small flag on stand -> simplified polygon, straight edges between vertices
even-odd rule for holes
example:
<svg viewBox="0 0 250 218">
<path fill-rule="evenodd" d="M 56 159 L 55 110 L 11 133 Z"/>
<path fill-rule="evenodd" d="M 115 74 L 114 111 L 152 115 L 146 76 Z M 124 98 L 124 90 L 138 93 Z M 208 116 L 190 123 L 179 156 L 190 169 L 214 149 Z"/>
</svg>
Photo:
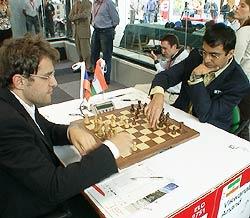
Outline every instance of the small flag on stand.
<svg viewBox="0 0 250 218">
<path fill-rule="evenodd" d="M 85 67 L 85 63 L 84 62 L 80 63 L 81 65 L 81 81 L 80 94 L 80 98 L 84 99 L 84 98 L 88 101 L 91 96 L 98 94 L 104 91 L 108 88 L 104 75 L 105 71 L 105 62 L 103 59 L 99 59 L 96 64 L 96 66 L 94 72 L 94 79 L 91 81 Z"/>
</svg>

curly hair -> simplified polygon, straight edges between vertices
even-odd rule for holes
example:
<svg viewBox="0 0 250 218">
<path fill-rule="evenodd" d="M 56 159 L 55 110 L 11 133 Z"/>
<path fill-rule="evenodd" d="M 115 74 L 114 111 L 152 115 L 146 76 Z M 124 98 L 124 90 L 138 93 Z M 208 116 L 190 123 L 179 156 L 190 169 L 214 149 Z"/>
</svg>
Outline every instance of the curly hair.
<svg viewBox="0 0 250 218">
<path fill-rule="evenodd" d="M 12 78 L 15 74 L 19 74 L 23 75 L 28 78 L 32 74 L 36 74 L 38 69 L 38 65 L 43 57 L 47 57 L 52 60 L 54 65 L 59 59 L 59 52 L 54 48 L 45 40 L 39 35 L 31 35 L 29 34 L 22 38 L 12 39 L 5 40 L 3 44 L 0 48 L 0 86 L 4 88 L 9 87 L 12 83 Z"/>
</svg>

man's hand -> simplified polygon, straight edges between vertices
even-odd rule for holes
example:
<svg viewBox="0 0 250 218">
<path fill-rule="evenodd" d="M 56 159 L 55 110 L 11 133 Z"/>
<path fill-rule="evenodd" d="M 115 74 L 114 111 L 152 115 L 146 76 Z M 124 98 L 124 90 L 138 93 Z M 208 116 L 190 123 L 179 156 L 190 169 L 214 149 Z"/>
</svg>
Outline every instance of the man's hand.
<svg viewBox="0 0 250 218">
<path fill-rule="evenodd" d="M 204 75 L 209 73 L 218 71 L 219 69 L 219 67 L 208 68 L 203 62 L 202 64 L 201 64 L 195 68 L 192 72 L 192 74 L 199 75 Z"/>
<path fill-rule="evenodd" d="M 111 142 L 115 144 L 118 149 L 120 153 L 120 155 L 127 154 L 131 152 L 131 148 L 133 144 L 133 140 L 130 134 L 126 132 L 121 132 L 119 133 L 112 138 L 108 140 L 112 141 Z"/>
<path fill-rule="evenodd" d="M 161 113 L 163 108 L 164 102 L 164 95 L 162 94 L 154 94 L 152 99 L 150 103 L 146 106 L 145 111 L 145 113 L 149 121 L 151 127 L 154 128 L 155 128 L 157 124 Z"/>
<path fill-rule="evenodd" d="M 155 61 L 158 60 L 157 56 L 155 55 L 153 51 L 151 51 L 152 52 L 148 55 Z"/>
<path fill-rule="evenodd" d="M 78 122 L 73 122 L 69 125 L 67 135 L 68 133 L 68 138 L 70 142 L 74 145 L 81 155 L 85 155 L 91 151 L 92 151 L 98 147 L 98 145 L 96 142 L 96 141 L 93 136 L 89 133 L 88 134 L 87 130 L 81 125 L 82 119 L 81 122 L 77 121 Z"/>
</svg>

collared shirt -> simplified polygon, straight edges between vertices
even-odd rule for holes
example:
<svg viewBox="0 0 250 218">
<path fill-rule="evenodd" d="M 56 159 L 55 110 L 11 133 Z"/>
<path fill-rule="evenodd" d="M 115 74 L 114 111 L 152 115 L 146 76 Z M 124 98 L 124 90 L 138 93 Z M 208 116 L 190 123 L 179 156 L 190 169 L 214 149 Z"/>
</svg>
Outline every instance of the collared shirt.
<svg viewBox="0 0 250 218">
<path fill-rule="evenodd" d="M 38 15 L 37 11 L 38 9 L 38 5 L 36 0 L 33 0 L 33 2 L 29 1 L 31 0 L 26 0 L 24 4 L 23 10 L 24 8 L 26 15 L 33 17 L 37 16 Z"/>
<path fill-rule="evenodd" d="M 119 15 L 116 9 L 115 3 L 111 0 L 105 0 L 97 1 L 97 0 L 93 3 L 92 12 L 92 23 L 93 27 L 98 28 L 108 28 L 115 27 L 119 24 L 120 18 L 119 20 Z"/>
<path fill-rule="evenodd" d="M 31 105 L 31 106 L 24 102 L 17 94 L 12 91 L 11 92 L 17 99 L 20 103 L 25 109 L 33 120 L 39 129 L 42 134 L 44 134 L 36 121 L 35 116 L 35 105 Z"/>
<path fill-rule="evenodd" d="M 159 94 L 163 94 L 164 96 L 164 90 L 163 88 L 159 86 L 156 86 L 151 90 L 150 95 Z M 215 76 L 214 79 L 218 77 L 231 63 L 233 59 L 233 57 L 224 67 L 215 72 L 214 73 Z M 198 79 L 194 81 L 190 82 L 192 81 L 188 80 L 188 84 L 190 85 L 194 85 L 200 82 L 203 82 L 203 79 L 201 78 L 199 79 Z M 212 81 L 211 79 L 210 84 Z"/>
</svg>

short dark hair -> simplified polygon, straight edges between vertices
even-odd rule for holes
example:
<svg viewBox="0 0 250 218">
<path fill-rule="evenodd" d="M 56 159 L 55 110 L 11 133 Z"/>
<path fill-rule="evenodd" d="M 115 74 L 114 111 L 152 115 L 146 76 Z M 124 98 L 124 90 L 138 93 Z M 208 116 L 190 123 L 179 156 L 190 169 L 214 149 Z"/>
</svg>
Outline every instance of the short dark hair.
<svg viewBox="0 0 250 218">
<path fill-rule="evenodd" d="M 180 45 L 179 46 L 179 41 L 176 35 L 172 34 L 168 34 L 166 35 L 159 40 L 162 41 L 168 41 L 172 48 L 173 44 L 174 46 L 175 44 L 178 49 Z"/>
<path fill-rule="evenodd" d="M 223 48 L 226 53 L 235 48 L 236 41 L 236 37 L 235 32 L 231 27 L 227 26 L 223 23 L 217 23 L 213 25 L 212 25 L 208 28 L 207 28 L 203 37 L 203 42 L 206 42 L 209 46 L 214 47 L 218 46 L 219 45 L 223 45 Z"/>
<path fill-rule="evenodd" d="M 12 83 L 12 77 L 16 74 L 20 74 L 30 78 L 30 74 L 36 74 L 38 70 L 38 66 L 42 58 L 47 57 L 53 61 L 54 65 L 59 59 L 59 52 L 54 48 L 44 39 L 39 35 L 31 35 L 29 34 L 22 38 L 12 39 L 5 40 L 3 44 L 0 48 L 0 86 L 4 88 L 9 87 Z"/>
</svg>

